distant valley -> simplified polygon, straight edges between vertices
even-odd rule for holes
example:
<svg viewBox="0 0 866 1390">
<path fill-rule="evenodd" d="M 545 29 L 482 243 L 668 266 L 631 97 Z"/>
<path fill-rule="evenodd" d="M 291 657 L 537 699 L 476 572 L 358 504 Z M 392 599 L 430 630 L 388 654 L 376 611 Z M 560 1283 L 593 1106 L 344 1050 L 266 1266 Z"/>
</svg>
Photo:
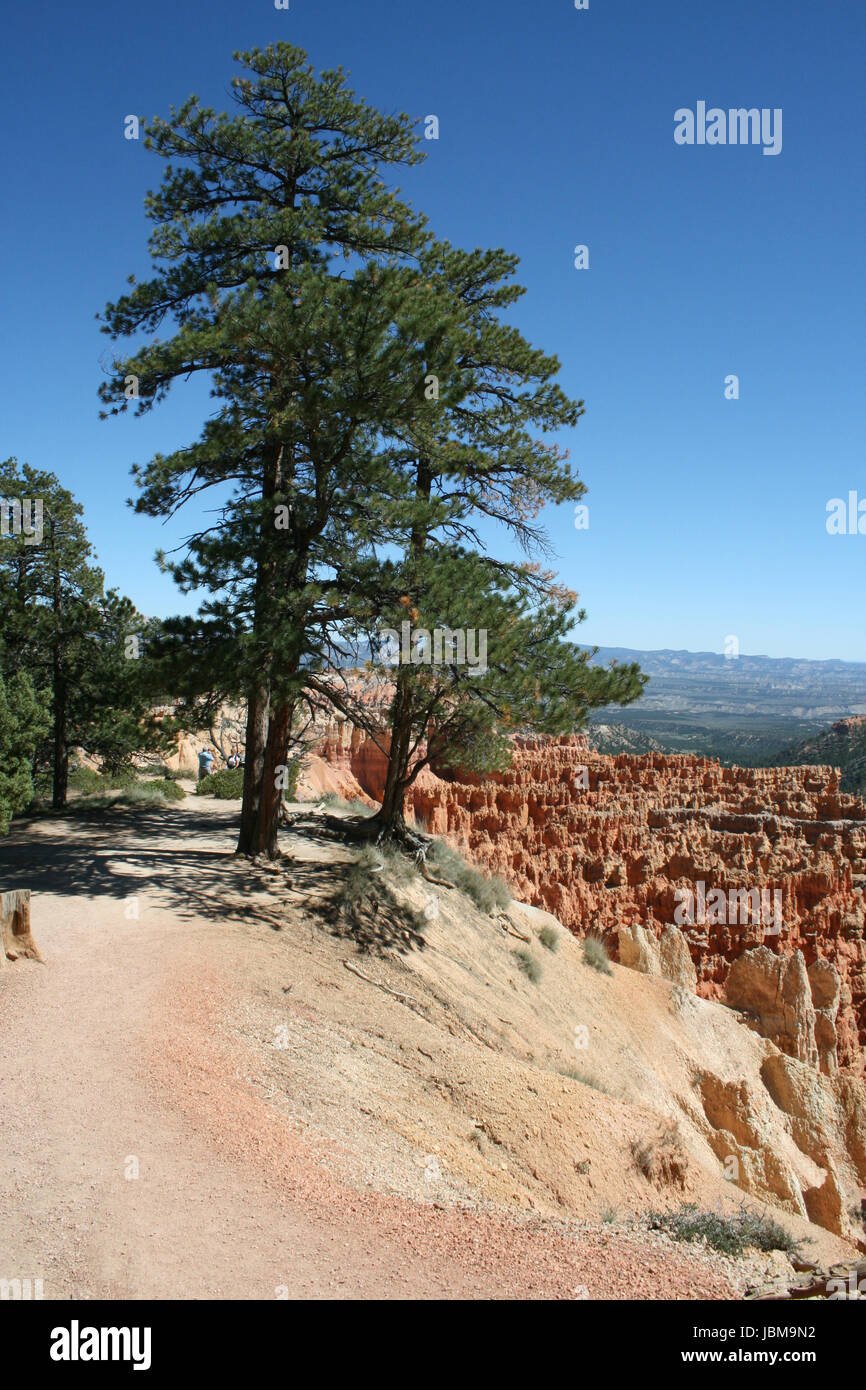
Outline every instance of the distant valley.
<svg viewBox="0 0 866 1390">
<path fill-rule="evenodd" d="M 862 789 L 863 729 L 856 717 L 866 715 L 866 663 L 743 656 L 728 658 L 716 653 L 666 650 L 649 652 L 620 648 L 599 648 L 593 660 L 599 664 L 636 661 L 650 678 L 643 700 L 631 707 L 597 710 L 591 718 L 590 735 L 598 751 L 640 753 L 655 751 L 698 754 L 718 758 L 722 763 L 756 766 L 819 761 L 853 768 L 845 789 Z M 832 724 L 853 718 L 853 733 L 828 736 Z"/>
</svg>

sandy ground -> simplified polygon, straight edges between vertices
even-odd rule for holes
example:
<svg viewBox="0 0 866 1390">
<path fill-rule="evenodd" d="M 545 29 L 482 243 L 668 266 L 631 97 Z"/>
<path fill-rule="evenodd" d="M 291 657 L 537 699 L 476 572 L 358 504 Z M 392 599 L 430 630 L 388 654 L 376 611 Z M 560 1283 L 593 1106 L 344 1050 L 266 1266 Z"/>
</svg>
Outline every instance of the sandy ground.
<svg viewBox="0 0 866 1390">
<path fill-rule="evenodd" d="M 0 973 L 0 1278 L 42 1278 L 46 1299 L 235 1298 L 723 1298 L 735 1295 L 722 1262 L 699 1258 L 648 1232 L 560 1222 L 530 1195 L 521 1214 L 479 1195 L 470 1165 L 448 1162 L 440 1140 L 414 1131 L 409 1120 L 416 1091 L 435 1088 L 436 1078 L 395 1066 L 408 1092 L 363 1075 L 371 1037 L 398 1057 L 402 1045 L 379 1010 L 407 1008 L 343 969 L 347 943 L 323 931 L 307 906 L 337 873 L 346 853 L 308 838 L 288 868 L 272 873 L 232 857 L 236 807 L 194 798 L 165 809 L 117 809 L 92 817 L 22 823 L 0 847 L 3 887 L 31 887 L 33 932 L 46 963 L 19 962 Z M 352 1010 L 369 1010 L 369 1039 L 351 1023 Z M 375 956 L 354 957 L 371 976 L 384 969 Z M 366 1115 L 370 1128 L 365 1140 L 354 1132 Z M 320 1000 L 333 1001 L 325 1030 Z M 491 1157 L 463 1143 L 489 1169 Z"/>
</svg>

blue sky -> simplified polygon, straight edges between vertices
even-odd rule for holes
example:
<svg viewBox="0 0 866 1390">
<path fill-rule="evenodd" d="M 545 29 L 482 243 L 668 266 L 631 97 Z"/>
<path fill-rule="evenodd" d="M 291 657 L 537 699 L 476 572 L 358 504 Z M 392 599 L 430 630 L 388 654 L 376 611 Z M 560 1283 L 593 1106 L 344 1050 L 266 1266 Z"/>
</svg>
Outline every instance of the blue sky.
<svg viewBox="0 0 866 1390">
<path fill-rule="evenodd" d="M 440 139 L 423 142 L 428 159 L 399 182 L 439 235 L 465 246 L 501 245 L 519 254 L 526 294 L 513 316 L 530 340 L 562 360 L 561 383 L 588 411 L 566 442 L 588 490 L 589 530 L 576 531 L 569 506 L 548 515 L 559 570 L 589 612 L 579 637 L 601 645 L 722 651 L 729 634 L 745 653 L 866 661 L 864 606 L 865 535 L 829 536 L 824 525 L 829 498 L 866 495 L 864 458 L 863 65 L 866 11 L 846 1 L 730 0 L 726 6 L 601 0 L 578 12 L 571 0 L 363 0 L 293 0 L 287 12 L 264 0 L 152 1 L 132 8 L 95 0 L 80 8 L 48 0 L 37 7 L 16 6 L 4 19 L 2 176 L 6 199 L 0 230 L 3 282 L 1 458 L 13 455 L 56 473 L 79 498 L 106 577 L 151 615 L 190 607 L 152 562 L 155 548 L 179 542 L 186 528 L 136 517 L 127 507 L 130 465 L 195 438 L 209 403 L 200 385 L 183 385 L 147 418 L 98 421 L 99 358 L 112 350 L 93 318 L 130 275 L 148 271 L 143 195 L 160 180 L 163 162 L 123 136 L 123 116 L 164 114 L 193 91 L 218 108 L 227 106 L 233 51 L 285 38 L 306 49 L 317 68 L 344 65 L 357 92 L 386 109 L 440 117 Z M 702 100 L 711 106 L 783 109 L 783 151 L 766 157 L 759 146 L 677 146 L 673 112 Z M 573 268 L 575 245 L 589 245 L 589 270 Z M 740 399 L 724 399 L 727 375 L 739 376 Z"/>
</svg>

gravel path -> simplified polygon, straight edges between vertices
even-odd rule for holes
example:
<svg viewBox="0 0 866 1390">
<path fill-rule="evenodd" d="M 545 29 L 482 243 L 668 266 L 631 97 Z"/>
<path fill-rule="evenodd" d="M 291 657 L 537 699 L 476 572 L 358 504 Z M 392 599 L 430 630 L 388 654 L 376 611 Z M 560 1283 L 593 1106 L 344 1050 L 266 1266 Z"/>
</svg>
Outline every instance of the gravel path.
<svg viewBox="0 0 866 1390">
<path fill-rule="evenodd" d="M 319 1153 L 244 1082 L 248 1056 L 237 1054 L 219 1020 L 243 1004 L 232 963 L 243 943 L 236 921 L 218 910 L 226 879 L 248 871 L 228 857 L 232 838 L 225 808 L 205 806 L 90 822 L 52 821 L 17 829 L 0 851 L 6 887 L 33 887 L 33 931 L 47 964 L 20 962 L 0 975 L 0 1191 L 0 1278 L 42 1278 L 45 1298 L 643 1298 L 727 1298 L 731 1287 L 696 1257 L 662 1250 L 647 1237 L 591 1231 L 572 1236 L 502 1215 L 417 1203 L 392 1194 L 356 1190 L 340 1175 L 338 1159 Z"/>
</svg>

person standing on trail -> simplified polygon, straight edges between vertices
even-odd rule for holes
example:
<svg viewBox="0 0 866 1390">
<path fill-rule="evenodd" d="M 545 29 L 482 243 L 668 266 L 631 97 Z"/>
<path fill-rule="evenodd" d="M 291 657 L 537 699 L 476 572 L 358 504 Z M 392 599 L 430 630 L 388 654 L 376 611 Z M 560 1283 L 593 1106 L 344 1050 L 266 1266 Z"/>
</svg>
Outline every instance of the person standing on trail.
<svg viewBox="0 0 866 1390">
<path fill-rule="evenodd" d="M 211 772 L 214 760 L 214 756 L 210 749 L 205 748 L 199 754 L 198 762 L 199 776 L 199 782 Z"/>
</svg>

